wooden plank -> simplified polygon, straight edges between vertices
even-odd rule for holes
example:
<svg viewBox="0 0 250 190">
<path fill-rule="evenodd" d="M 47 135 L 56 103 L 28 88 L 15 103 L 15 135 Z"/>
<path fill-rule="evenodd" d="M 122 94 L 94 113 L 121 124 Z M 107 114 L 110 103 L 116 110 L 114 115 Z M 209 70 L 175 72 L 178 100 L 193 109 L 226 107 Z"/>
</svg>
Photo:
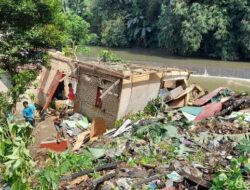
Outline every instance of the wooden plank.
<svg viewBox="0 0 250 190">
<path fill-rule="evenodd" d="M 167 80 L 169 81 L 165 81 L 163 87 L 166 88 L 173 88 L 171 89 L 176 88 L 176 81 L 174 80 Z"/>
<path fill-rule="evenodd" d="M 126 128 L 133 123 L 132 122 L 130 119 L 126 120 L 122 125 L 122 127 L 121 125 L 117 131 L 116 131 L 114 135 L 112 135 L 112 137 L 116 137 L 123 133 L 130 128 Z"/>
<path fill-rule="evenodd" d="M 82 133 L 78 135 L 76 143 L 75 142 L 74 146 L 72 150 L 75 151 L 79 150 L 84 142 L 85 138 L 86 138 L 90 135 L 90 131 L 86 131 L 82 132 Z"/>
<path fill-rule="evenodd" d="M 115 83 L 110 86 L 100 97 L 101 101 L 112 89 L 120 83 L 120 79 L 118 79 Z"/>
<path fill-rule="evenodd" d="M 184 90 L 182 86 L 180 86 L 176 88 L 171 91 L 170 92 L 170 96 L 171 100 L 176 98 L 181 94 L 182 94 Z"/>
<path fill-rule="evenodd" d="M 61 82 L 67 78 L 76 71 L 79 67 L 76 67 L 76 68 L 62 78 L 60 81 Z"/>
<path fill-rule="evenodd" d="M 132 83 L 141 82 L 148 81 L 150 79 L 150 75 L 148 74 L 144 74 L 142 75 L 133 75 L 132 79 Z"/>
<path fill-rule="evenodd" d="M 179 99 L 174 100 L 169 103 L 168 102 L 168 106 L 174 109 L 176 108 L 180 108 L 185 106 L 185 95 L 184 97 L 180 97 Z"/>
<path fill-rule="evenodd" d="M 71 180 L 76 178 L 79 177 L 86 175 L 89 175 L 91 173 L 97 172 L 105 170 L 109 170 L 117 168 L 117 165 L 121 163 L 120 161 L 116 162 L 110 163 L 103 165 L 99 166 L 94 169 L 85 169 L 83 170 L 68 176 L 64 176 L 60 179 L 63 180 Z"/>
<path fill-rule="evenodd" d="M 165 76 L 165 78 L 164 76 L 162 80 L 165 81 L 170 81 L 183 80 L 187 79 L 187 77 L 185 76 L 176 76 L 178 77 L 174 76 Z"/>
<path fill-rule="evenodd" d="M 97 186 L 102 183 L 111 179 L 116 176 L 116 171 L 111 171 L 111 172 L 93 181 L 93 188 L 91 189 L 96 189 Z"/>
</svg>

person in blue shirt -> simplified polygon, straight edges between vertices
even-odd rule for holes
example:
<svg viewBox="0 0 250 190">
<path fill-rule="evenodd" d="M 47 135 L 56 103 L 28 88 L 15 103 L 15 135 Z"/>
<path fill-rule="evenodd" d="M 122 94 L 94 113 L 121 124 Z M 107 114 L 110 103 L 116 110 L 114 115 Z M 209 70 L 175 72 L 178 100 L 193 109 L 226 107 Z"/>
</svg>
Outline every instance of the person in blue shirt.
<svg viewBox="0 0 250 190">
<path fill-rule="evenodd" d="M 35 126 L 35 111 L 36 109 L 34 105 L 33 104 L 29 104 L 28 101 L 24 101 L 23 104 L 24 107 L 23 112 L 23 117 L 24 117 L 26 122 L 29 122 L 34 128 Z"/>
</svg>

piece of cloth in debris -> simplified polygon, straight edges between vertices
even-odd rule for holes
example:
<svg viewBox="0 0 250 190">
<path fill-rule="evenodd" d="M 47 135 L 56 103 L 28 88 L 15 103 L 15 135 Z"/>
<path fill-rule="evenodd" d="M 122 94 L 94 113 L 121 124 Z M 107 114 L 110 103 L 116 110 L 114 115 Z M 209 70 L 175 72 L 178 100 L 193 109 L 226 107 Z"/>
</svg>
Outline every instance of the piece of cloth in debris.
<svg viewBox="0 0 250 190">
<path fill-rule="evenodd" d="M 194 119 L 203 111 L 203 107 L 198 107 L 186 106 L 178 110 L 182 111 L 183 115 L 190 121 L 196 120 Z"/>
<path fill-rule="evenodd" d="M 222 107 L 222 103 L 220 102 L 216 103 L 212 103 L 205 106 L 204 107 L 203 111 L 196 117 L 194 121 L 197 122 L 202 121 L 204 119 L 215 116 L 215 115 L 221 111 Z"/>
<path fill-rule="evenodd" d="M 183 178 L 175 171 L 171 172 L 173 173 L 167 174 L 168 179 L 170 179 L 175 182 L 179 181 Z"/>
<path fill-rule="evenodd" d="M 207 103 L 211 100 L 216 96 L 217 96 L 220 91 L 223 90 L 228 89 L 225 87 L 222 87 L 218 88 L 206 95 L 201 98 L 196 100 L 197 101 L 194 101 L 193 105 L 200 106 L 201 106 Z"/>
</svg>

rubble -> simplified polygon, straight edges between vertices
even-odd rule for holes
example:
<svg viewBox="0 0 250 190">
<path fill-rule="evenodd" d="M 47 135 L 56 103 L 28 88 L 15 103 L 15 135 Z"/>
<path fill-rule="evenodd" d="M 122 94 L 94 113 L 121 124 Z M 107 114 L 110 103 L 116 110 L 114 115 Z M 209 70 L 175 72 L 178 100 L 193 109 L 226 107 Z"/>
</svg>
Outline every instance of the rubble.
<svg viewBox="0 0 250 190">
<path fill-rule="evenodd" d="M 162 90 L 159 99 L 152 101 L 138 117 L 132 115 L 124 118 L 119 127 L 107 130 L 105 119 L 96 118 L 89 124 L 87 118 L 79 114 L 75 114 L 64 121 L 66 129 L 72 131 L 70 137 L 73 147 L 69 147 L 69 151 L 74 151 L 75 153 L 84 152 L 91 155 L 94 164 L 92 169 L 87 169 L 61 177 L 61 185 L 61 189 L 112 189 L 116 188 L 121 189 L 171 189 L 175 190 L 194 189 L 209 189 L 214 187 L 214 179 L 220 170 L 217 168 L 228 168 L 233 160 L 243 154 L 239 151 L 246 149 L 248 145 L 242 145 L 243 140 L 250 140 L 250 116 L 249 112 L 250 104 L 250 98 L 245 95 L 237 94 L 225 87 L 217 89 L 206 95 L 203 90 L 194 85 L 183 90 L 183 88 L 170 92 Z M 179 105 L 180 97 L 183 102 L 182 96 L 186 100 Z M 98 172 L 98 177 L 94 178 L 92 174 Z M 247 180 L 249 174 L 243 174 Z M 73 130 L 77 127 L 80 131 Z M 170 106 L 175 104 L 180 106 Z"/>
</svg>

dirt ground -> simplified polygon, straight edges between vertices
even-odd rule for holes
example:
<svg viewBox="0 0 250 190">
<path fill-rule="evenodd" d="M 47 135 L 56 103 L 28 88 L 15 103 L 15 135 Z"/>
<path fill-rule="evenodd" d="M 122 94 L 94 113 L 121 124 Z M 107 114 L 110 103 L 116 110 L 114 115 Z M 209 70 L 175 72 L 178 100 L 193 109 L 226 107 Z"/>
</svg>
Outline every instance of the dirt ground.
<svg viewBox="0 0 250 190">
<path fill-rule="evenodd" d="M 31 147 L 30 145 L 30 150 L 32 155 L 37 155 L 35 154 L 41 151 L 40 144 L 43 141 L 51 140 L 55 139 L 56 135 L 56 131 L 53 124 L 53 117 L 49 117 L 44 120 L 44 121 L 36 123 L 36 127 L 33 132 L 33 133 L 35 140 L 34 144 Z"/>
</svg>

